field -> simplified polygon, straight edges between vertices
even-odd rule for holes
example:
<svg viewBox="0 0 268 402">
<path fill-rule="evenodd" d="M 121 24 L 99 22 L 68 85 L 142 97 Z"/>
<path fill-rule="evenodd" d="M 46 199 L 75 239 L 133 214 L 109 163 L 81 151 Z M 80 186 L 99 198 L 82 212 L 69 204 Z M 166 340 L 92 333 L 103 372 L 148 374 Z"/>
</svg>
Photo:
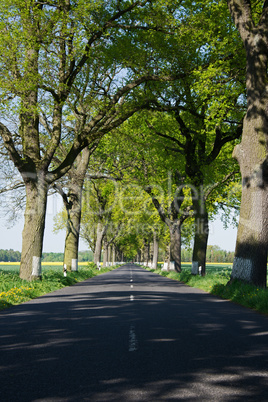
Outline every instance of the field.
<svg viewBox="0 0 268 402">
<path fill-rule="evenodd" d="M 19 273 L 20 262 L 0 262 L 0 272 L 2 271 L 6 272 L 9 271 L 15 273 Z M 46 271 L 48 270 L 55 269 L 55 270 L 59 269 L 61 270 L 63 266 L 63 262 L 42 262 L 42 271 Z M 80 267 L 84 267 L 88 265 L 88 262 L 79 262 L 78 265 Z"/>
</svg>

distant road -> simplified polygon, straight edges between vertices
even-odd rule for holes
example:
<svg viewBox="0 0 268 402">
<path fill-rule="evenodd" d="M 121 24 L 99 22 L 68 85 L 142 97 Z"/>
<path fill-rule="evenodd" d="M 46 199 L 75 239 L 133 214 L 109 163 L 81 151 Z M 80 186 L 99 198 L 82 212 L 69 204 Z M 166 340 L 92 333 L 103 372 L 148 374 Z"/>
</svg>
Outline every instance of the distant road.
<svg viewBox="0 0 268 402">
<path fill-rule="evenodd" d="M 268 401 L 268 318 L 198 290 L 146 271 L 134 265 L 128 264 L 115 270 L 4 311 L 0 312 L 0 402 L 30 402 L 132 401 L 214 401 Z"/>
</svg>

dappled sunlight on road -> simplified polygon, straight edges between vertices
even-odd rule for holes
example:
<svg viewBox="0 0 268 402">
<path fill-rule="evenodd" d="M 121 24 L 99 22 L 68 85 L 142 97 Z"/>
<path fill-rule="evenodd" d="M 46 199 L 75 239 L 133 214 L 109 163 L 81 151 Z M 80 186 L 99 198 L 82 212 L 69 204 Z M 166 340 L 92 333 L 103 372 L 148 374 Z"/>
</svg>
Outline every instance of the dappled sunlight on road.
<svg viewBox="0 0 268 402">
<path fill-rule="evenodd" d="M 133 273 L 131 278 L 127 266 L 68 288 L 57 291 L 0 313 L 1 390 L 4 400 L 35 401 L 171 401 L 175 400 L 192 401 L 267 401 L 268 325 L 267 318 L 241 307 L 173 281 L 132 266 Z"/>
</svg>

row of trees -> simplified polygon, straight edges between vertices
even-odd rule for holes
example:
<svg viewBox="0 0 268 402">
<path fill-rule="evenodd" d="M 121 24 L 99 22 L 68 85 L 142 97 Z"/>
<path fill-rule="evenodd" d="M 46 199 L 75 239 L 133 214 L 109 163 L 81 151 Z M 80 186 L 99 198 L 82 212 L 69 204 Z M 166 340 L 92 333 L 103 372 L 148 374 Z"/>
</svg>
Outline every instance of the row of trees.
<svg viewBox="0 0 268 402">
<path fill-rule="evenodd" d="M 209 245 L 207 249 L 207 251 L 206 262 L 213 263 L 213 262 L 218 263 L 233 263 L 234 257 L 234 252 L 223 250 L 218 246 L 215 246 Z M 187 262 L 191 262 L 192 260 L 192 249 L 182 249 L 182 261 Z"/>
<path fill-rule="evenodd" d="M 12 249 L 0 249 L 0 261 L 5 262 L 20 262 L 21 254 L 19 251 L 15 251 Z"/>
<path fill-rule="evenodd" d="M 8 250 L 0 249 L 0 261 L 3 262 L 20 262 L 21 258 L 21 252 L 10 249 Z M 42 256 L 42 261 L 45 262 L 62 262 L 64 257 L 64 253 L 57 253 L 51 252 L 49 253 L 43 253 Z M 78 261 L 81 262 L 89 262 L 93 261 L 93 253 L 90 251 L 80 251 L 78 254 Z"/>
<path fill-rule="evenodd" d="M 208 246 L 207 262 L 233 262 L 234 253 L 225 251 L 221 249 L 217 246 Z M 6 250 L 0 248 L 0 262 L 20 262 L 21 257 L 21 253 L 12 249 Z M 51 252 L 49 253 L 43 253 L 42 258 L 42 262 L 62 262 L 64 258 L 64 253 L 57 253 Z M 92 262 L 94 257 L 92 251 L 80 251 L 78 254 L 78 262 Z M 190 262 L 192 257 L 192 249 L 182 249 L 182 262 Z M 163 261 L 165 257 L 165 253 L 160 249 L 159 257 L 159 261 Z"/>
<path fill-rule="evenodd" d="M 234 155 L 239 165 L 242 177 L 242 197 L 239 228 L 232 277 L 249 281 L 262 286 L 266 285 L 268 226 L 266 222 L 267 212 L 267 108 L 268 6 L 267 1 L 232 0 L 215 2 L 211 1 L 131 1 L 93 2 L 89 0 L 75 2 L 57 0 L 40 2 L 36 0 L 0 1 L 1 24 L 0 81 L 1 105 L 0 129 L 4 153 L 11 159 L 21 175 L 25 187 L 26 203 L 20 275 L 24 279 L 35 279 L 41 276 L 41 259 L 47 197 L 50 188 L 59 191 L 63 197 L 67 216 L 65 263 L 69 270 L 77 260 L 77 249 L 83 185 L 89 162 L 104 140 L 104 149 L 109 148 L 124 169 L 123 181 L 135 183 L 146 192 L 168 232 L 171 258 L 175 261 L 175 268 L 180 271 L 182 230 L 188 224 L 194 226 L 193 261 L 201 266 L 204 276 L 208 230 L 208 220 L 218 207 L 227 208 L 224 196 L 239 167 L 229 158 L 235 144 Z M 133 242 L 133 233 L 129 232 L 120 243 Z M 102 176 L 108 174 L 103 164 Z M 103 230 L 100 223 L 97 227 L 100 234 Z M 237 197 L 230 195 L 231 202 Z"/>
<path fill-rule="evenodd" d="M 63 262 L 64 257 L 64 253 L 58 253 L 50 252 L 48 253 L 43 253 L 42 256 L 42 261 L 45 262 Z M 93 260 L 93 254 L 90 250 L 88 251 L 79 251 L 78 254 L 78 262 L 92 262 Z"/>
</svg>

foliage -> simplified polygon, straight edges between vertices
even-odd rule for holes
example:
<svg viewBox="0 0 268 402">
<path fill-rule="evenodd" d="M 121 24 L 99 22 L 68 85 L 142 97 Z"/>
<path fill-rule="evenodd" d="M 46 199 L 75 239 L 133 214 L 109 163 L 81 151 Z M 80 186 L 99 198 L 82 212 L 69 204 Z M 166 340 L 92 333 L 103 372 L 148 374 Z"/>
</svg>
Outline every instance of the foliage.
<svg viewBox="0 0 268 402">
<path fill-rule="evenodd" d="M 6 250 L 0 249 L 0 261 L 5 262 L 20 262 L 21 254 L 19 251 L 15 251 L 11 249 L 10 250 Z M 42 261 L 45 262 L 63 262 L 63 253 L 57 253 L 52 252 L 48 253 L 43 253 L 42 256 Z M 81 262 L 88 262 L 93 261 L 93 255 L 91 251 L 80 251 L 78 254 L 78 261 Z"/>
<path fill-rule="evenodd" d="M 21 253 L 19 251 L 15 251 L 12 249 L 6 250 L 0 249 L 0 261 L 7 262 L 19 262 L 21 257 Z"/>
<path fill-rule="evenodd" d="M 63 262 L 64 253 L 57 253 L 51 252 L 49 253 L 43 253 L 42 256 L 42 261 L 45 262 Z M 78 261 L 81 262 L 92 262 L 93 260 L 93 255 L 91 251 L 80 251 L 78 254 Z"/>
<path fill-rule="evenodd" d="M 232 263 L 234 258 L 234 252 L 223 250 L 218 246 L 214 245 L 208 245 L 207 247 L 206 262 L 213 263 Z M 192 260 L 192 249 L 190 248 L 187 249 L 183 248 L 182 251 L 182 261 L 185 262 L 191 262 Z"/>
</svg>

